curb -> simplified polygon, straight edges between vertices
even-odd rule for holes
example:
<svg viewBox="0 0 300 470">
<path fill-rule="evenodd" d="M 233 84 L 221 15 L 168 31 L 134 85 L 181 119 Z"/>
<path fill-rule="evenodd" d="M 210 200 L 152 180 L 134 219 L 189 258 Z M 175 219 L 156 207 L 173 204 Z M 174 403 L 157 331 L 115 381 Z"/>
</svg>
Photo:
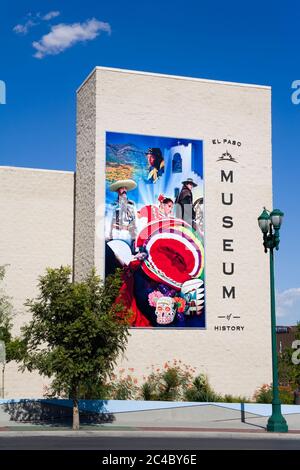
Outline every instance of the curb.
<svg viewBox="0 0 300 470">
<path fill-rule="evenodd" d="M 54 436 L 78 438 L 95 436 L 102 437 L 130 437 L 135 438 L 152 437 L 170 437 L 170 431 L 162 429 L 160 430 L 143 431 L 141 435 L 141 430 L 128 430 L 118 431 L 114 430 L 108 431 L 105 430 L 101 431 L 71 431 L 73 430 L 65 431 L 2 431 L 0 434 L 0 438 L 27 437 L 49 437 Z M 252 440 L 257 439 L 274 440 L 296 440 L 300 442 L 300 433 L 298 430 L 296 433 L 290 432 L 286 434 L 284 433 L 250 432 L 244 431 L 242 432 L 230 430 L 225 431 L 221 430 L 215 431 L 199 430 L 200 429 L 190 432 L 179 430 L 172 432 L 172 437 L 195 438 L 204 438 L 219 439 L 231 437 L 235 439 L 243 439 Z"/>
</svg>

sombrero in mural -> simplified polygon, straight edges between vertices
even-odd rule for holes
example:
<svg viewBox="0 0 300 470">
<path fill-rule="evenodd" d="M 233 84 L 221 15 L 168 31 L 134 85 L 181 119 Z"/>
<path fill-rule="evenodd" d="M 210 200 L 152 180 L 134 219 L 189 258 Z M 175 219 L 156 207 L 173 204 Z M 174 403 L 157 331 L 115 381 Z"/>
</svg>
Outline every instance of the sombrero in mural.
<svg viewBox="0 0 300 470">
<path fill-rule="evenodd" d="M 137 186 L 136 182 L 134 180 L 128 179 L 123 179 L 125 180 L 120 180 L 116 181 L 111 184 L 110 183 L 109 190 L 113 192 L 114 192 L 121 188 L 122 187 L 126 187 L 128 192 L 129 191 L 135 189 Z"/>
<path fill-rule="evenodd" d="M 142 264 L 143 271 L 152 279 L 158 282 L 166 284 L 178 290 L 180 290 L 183 283 L 191 279 L 199 278 L 203 272 L 204 264 L 204 251 L 202 241 L 197 233 L 192 229 L 190 225 L 179 219 L 164 219 L 151 222 L 140 232 L 136 241 L 136 247 L 145 249 L 148 253 L 148 257 Z"/>
</svg>

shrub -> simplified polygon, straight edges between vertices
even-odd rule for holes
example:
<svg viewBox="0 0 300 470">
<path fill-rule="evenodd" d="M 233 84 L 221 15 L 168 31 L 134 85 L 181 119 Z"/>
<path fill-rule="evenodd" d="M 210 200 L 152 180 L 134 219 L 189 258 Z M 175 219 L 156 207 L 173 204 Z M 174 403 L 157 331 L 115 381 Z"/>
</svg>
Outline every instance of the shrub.
<svg viewBox="0 0 300 470">
<path fill-rule="evenodd" d="M 267 384 L 264 384 L 256 391 L 254 395 L 254 399 L 256 403 L 266 403 L 264 404 L 272 403 L 272 395 L 273 397 L 272 390 L 272 386 Z"/>
<path fill-rule="evenodd" d="M 150 401 L 154 398 L 151 397 L 154 397 L 155 390 L 152 384 L 148 380 L 142 384 L 140 392 L 140 397 L 141 399 L 146 401 Z"/>
<path fill-rule="evenodd" d="M 152 365 L 152 371 L 146 379 L 141 388 L 141 398 L 145 400 L 170 401 L 177 401 L 184 400 L 185 393 L 192 380 L 194 371 L 190 366 L 181 363 L 181 361 L 174 360 L 173 363 L 166 362 L 162 370 L 159 368 L 154 369 Z"/>
<path fill-rule="evenodd" d="M 244 396 L 241 396 L 237 395 L 237 396 L 229 394 L 225 394 L 224 398 L 223 396 L 219 397 L 222 399 L 216 400 L 220 402 L 233 403 L 243 403 L 250 402 L 250 399 Z"/>
<path fill-rule="evenodd" d="M 268 404 L 272 403 L 273 395 L 272 385 L 264 384 L 255 392 L 254 396 L 254 400 L 258 403 L 263 403 Z M 289 386 L 279 386 L 279 394 L 280 400 L 282 404 L 293 404 L 294 400 L 293 392 L 291 387 Z"/>
<path fill-rule="evenodd" d="M 209 383 L 206 374 L 200 374 L 193 380 L 192 384 L 185 392 L 185 398 L 187 401 L 204 402 L 208 402 L 221 401 L 221 396 L 215 393 Z"/>
<path fill-rule="evenodd" d="M 119 372 L 119 378 L 114 374 L 111 375 L 111 381 L 107 382 L 103 388 L 103 390 L 106 390 L 106 395 L 108 399 L 119 400 L 133 400 L 138 398 L 139 392 L 139 388 L 137 379 L 128 373 L 124 375 L 126 369 L 121 369 Z M 131 373 L 135 369 L 129 369 Z"/>
<path fill-rule="evenodd" d="M 291 386 L 279 386 L 279 391 L 280 399 L 282 404 L 293 404 L 294 402 L 294 395 L 293 390 Z"/>
<path fill-rule="evenodd" d="M 108 399 L 117 400 L 173 401 L 210 402 L 241 403 L 251 402 L 250 399 L 244 396 L 227 394 L 223 395 L 216 393 L 209 383 L 207 375 L 201 374 L 194 376 L 195 370 L 190 366 L 182 363 L 181 361 L 174 360 L 166 362 L 162 368 L 151 366 L 151 371 L 148 376 L 143 376 L 143 382 L 139 386 L 137 378 L 132 375 L 135 369 L 129 368 L 127 372 L 123 369 L 119 370 L 118 375 L 114 374 L 110 374 L 110 380 L 103 383 L 94 379 L 86 391 L 83 387 L 80 391 L 80 398 L 90 399 L 89 398 L 108 400 Z M 272 403 L 272 386 L 265 384 L 255 392 L 254 400 L 258 403 Z M 291 387 L 287 387 L 279 386 L 281 402 L 285 404 L 293 403 L 293 391 Z"/>
</svg>

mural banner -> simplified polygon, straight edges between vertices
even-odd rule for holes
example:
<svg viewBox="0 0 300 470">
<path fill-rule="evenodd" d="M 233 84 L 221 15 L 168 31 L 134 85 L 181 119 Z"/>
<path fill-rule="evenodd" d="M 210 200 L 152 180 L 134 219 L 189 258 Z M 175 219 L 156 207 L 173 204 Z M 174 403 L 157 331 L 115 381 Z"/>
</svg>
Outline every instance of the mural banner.
<svg viewBox="0 0 300 470">
<path fill-rule="evenodd" d="M 106 203 L 105 226 L 105 276 L 113 273 L 116 268 L 121 268 L 123 282 L 117 302 L 121 300 L 131 312 L 130 323 L 132 327 L 189 328 L 205 328 L 204 222 L 203 199 L 203 142 L 198 140 L 126 134 L 106 132 Z"/>
</svg>

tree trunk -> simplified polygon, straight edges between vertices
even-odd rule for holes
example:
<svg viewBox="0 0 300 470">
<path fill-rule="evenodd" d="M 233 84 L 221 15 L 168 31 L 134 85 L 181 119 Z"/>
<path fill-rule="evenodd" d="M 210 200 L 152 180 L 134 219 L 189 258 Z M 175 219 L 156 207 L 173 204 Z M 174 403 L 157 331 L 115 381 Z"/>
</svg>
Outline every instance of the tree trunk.
<svg viewBox="0 0 300 470">
<path fill-rule="evenodd" d="M 76 431 L 78 431 L 80 426 L 79 411 L 78 400 L 77 396 L 75 397 L 73 397 L 73 424 L 72 429 Z"/>
</svg>

